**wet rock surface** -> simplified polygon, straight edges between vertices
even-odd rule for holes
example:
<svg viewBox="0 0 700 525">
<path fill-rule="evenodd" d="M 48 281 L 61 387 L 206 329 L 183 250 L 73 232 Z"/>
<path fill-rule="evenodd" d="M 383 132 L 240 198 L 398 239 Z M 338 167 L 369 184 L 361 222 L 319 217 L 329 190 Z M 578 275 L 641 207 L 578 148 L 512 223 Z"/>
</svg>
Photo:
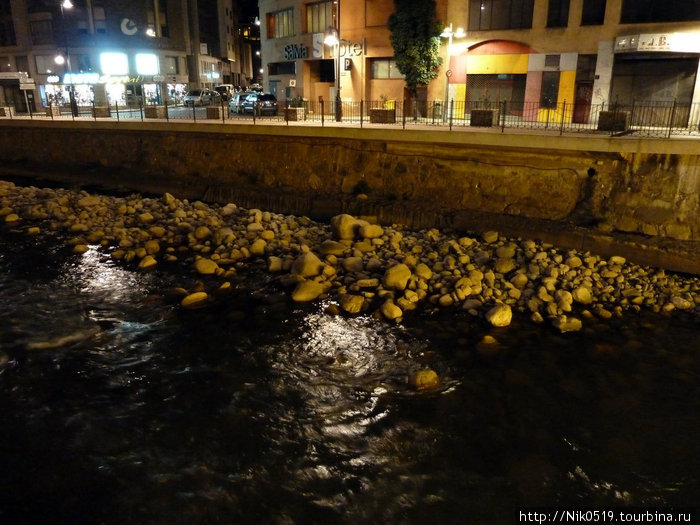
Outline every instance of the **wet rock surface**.
<svg viewBox="0 0 700 525">
<path fill-rule="evenodd" d="M 700 279 L 630 263 L 622 256 L 601 257 L 591 253 L 563 249 L 531 239 L 507 238 L 492 229 L 472 236 L 438 229 L 409 230 L 399 225 L 383 226 L 347 214 L 339 215 L 326 224 L 302 217 L 239 207 L 232 203 L 222 206 L 180 199 L 168 193 L 157 199 L 135 194 L 124 198 L 63 189 L 45 189 L 0 181 L 0 218 L 6 227 L 34 235 L 49 231 L 65 232 L 78 255 L 94 247 L 107 251 L 114 260 L 144 272 L 172 263 L 190 266 L 193 274 L 212 281 L 213 290 L 180 290 L 182 307 L 202 306 L 217 296 L 208 292 L 224 289 L 228 280 L 247 267 L 266 269 L 297 303 L 328 298 L 349 316 L 369 311 L 397 323 L 414 308 L 463 309 L 497 327 L 509 326 L 513 315 L 528 315 L 535 323 L 547 322 L 562 332 L 580 330 L 587 317 L 611 318 L 629 310 L 650 309 L 657 312 L 679 309 L 697 311 L 700 304 Z"/>
</svg>

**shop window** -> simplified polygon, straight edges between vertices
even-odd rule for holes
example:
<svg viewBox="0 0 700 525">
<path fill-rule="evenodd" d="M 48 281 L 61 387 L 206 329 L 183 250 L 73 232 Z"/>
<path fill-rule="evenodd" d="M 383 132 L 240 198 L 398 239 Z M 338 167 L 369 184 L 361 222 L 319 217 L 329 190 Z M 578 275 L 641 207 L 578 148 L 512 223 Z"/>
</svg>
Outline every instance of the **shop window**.
<svg viewBox="0 0 700 525">
<path fill-rule="evenodd" d="M 700 3 L 696 0 L 674 0 L 671 2 L 660 2 L 657 0 L 623 0 L 621 14 L 621 23 L 681 22 L 679 21 L 700 21 Z"/>
<path fill-rule="evenodd" d="M 287 9 L 285 10 L 267 14 L 267 38 L 279 38 L 291 36 L 294 36 L 294 22 L 293 9 Z"/>
<path fill-rule="evenodd" d="M 557 104 L 560 76 L 559 72 L 551 71 L 543 72 L 542 81 L 540 103 L 540 107 L 545 108 L 556 108 Z"/>
<path fill-rule="evenodd" d="M 50 20 L 37 20 L 35 21 L 30 21 L 30 32 L 33 45 L 45 45 L 54 43 L 54 39 L 52 23 Z"/>
<path fill-rule="evenodd" d="M 569 5 L 570 4 L 569 0 L 549 0 L 548 4 L 547 27 L 551 28 L 560 27 L 565 27 L 568 25 Z"/>
<path fill-rule="evenodd" d="M 532 27 L 532 23 L 534 0 L 470 0 L 469 7 L 469 30 L 527 29 Z"/>
<path fill-rule="evenodd" d="M 404 75 L 399 71 L 394 59 L 373 59 L 371 62 L 371 79 L 403 79 Z"/>
<path fill-rule="evenodd" d="M 330 27 L 336 27 L 335 16 L 335 3 L 331 1 L 321 2 L 306 5 L 306 33 L 323 33 Z"/>
<path fill-rule="evenodd" d="M 581 25 L 600 25 L 604 24 L 606 5 L 606 0 L 583 0 L 582 14 L 581 19 Z"/>
</svg>

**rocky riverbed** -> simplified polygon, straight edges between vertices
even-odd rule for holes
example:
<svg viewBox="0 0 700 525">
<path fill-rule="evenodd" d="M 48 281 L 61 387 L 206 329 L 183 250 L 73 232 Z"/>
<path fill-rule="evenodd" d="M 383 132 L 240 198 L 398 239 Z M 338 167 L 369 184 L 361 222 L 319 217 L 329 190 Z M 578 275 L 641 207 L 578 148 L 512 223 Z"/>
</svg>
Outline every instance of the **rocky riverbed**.
<svg viewBox="0 0 700 525">
<path fill-rule="evenodd" d="M 168 193 L 159 198 L 105 196 L 75 190 L 28 187 L 0 180 L 0 220 L 9 228 L 38 236 L 48 230 L 67 232 L 75 253 L 85 253 L 94 245 L 107 252 L 114 260 L 144 272 L 168 264 L 183 264 L 202 277 L 198 286 L 175 290 L 182 308 L 197 307 L 215 300 L 231 286 L 231 280 L 249 264 L 266 268 L 297 303 L 331 298 L 330 312 L 354 315 L 368 311 L 396 323 L 415 308 L 461 308 L 495 326 L 509 326 L 513 315 L 525 315 L 537 323 L 548 323 L 561 332 L 580 330 L 587 318 L 621 316 L 624 311 L 647 308 L 660 313 L 678 309 L 698 311 L 700 304 L 700 279 L 633 264 L 618 256 L 604 258 L 588 253 L 561 249 L 529 239 L 507 239 L 494 230 L 470 236 L 435 229 L 409 230 L 398 225 L 380 226 L 370 219 L 338 214 L 327 225 L 307 218 L 238 207 L 233 203 L 222 206 L 179 199 Z"/>
</svg>

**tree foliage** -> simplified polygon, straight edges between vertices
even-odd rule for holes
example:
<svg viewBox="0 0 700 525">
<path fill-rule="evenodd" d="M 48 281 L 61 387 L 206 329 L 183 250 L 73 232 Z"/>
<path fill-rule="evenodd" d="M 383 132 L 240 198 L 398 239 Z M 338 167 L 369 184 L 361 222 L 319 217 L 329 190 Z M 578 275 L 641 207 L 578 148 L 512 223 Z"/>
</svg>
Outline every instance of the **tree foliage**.
<svg viewBox="0 0 700 525">
<path fill-rule="evenodd" d="M 426 85 L 437 76 L 442 60 L 440 56 L 440 36 L 441 28 L 436 18 L 436 4 L 434 0 L 395 0 L 395 12 L 389 17 L 388 26 L 391 33 L 390 38 L 398 70 L 405 76 L 406 87 L 414 94 L 418 86 Z"/>
</svg>

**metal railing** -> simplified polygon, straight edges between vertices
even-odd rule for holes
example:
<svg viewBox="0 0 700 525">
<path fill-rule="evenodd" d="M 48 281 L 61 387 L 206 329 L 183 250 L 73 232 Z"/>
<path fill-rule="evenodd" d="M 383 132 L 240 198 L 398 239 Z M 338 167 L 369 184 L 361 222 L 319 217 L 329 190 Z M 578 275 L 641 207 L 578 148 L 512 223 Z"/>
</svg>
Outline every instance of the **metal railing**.
<svg viewBox="0 0 700 525">
<path fill-rule="evenodd" d="M 632 101 L 628 103 L 598 104 L 577 104 L 565 102 L 546 107 L 537 102 L 519 101 L 394 101 L 361 101 L 344 100 L 339 102 L 322 100 L 316 101 L 304 101 L 293 106 L 281 102 L 272 107 L 238 108 L 230 108 L 225 101 L 202 107 L 162 104 L 115 104 L 108 106 L 79 106 L 75 115 L 68 106 L 49 105 L 40 111 L 16 112 L 12 105 L 0 108 L 0 118 L 61 119 L 113 119 L 127 121 L 157 119 L 172 121 L 239 123 L 282 123 L 288 125 L 309 125 L 392 126 L 404 128 L 423 126 L 442 128 L 471 128 L 505 133 L 510 130 L 537 130 L 545 133 L 564 134 L 581 133 L 616 137 L 629 135 L 651 137 L 687 136 L 700 138 L 700 104 L 679 103 L 675 101 Z"/>
</svg>

